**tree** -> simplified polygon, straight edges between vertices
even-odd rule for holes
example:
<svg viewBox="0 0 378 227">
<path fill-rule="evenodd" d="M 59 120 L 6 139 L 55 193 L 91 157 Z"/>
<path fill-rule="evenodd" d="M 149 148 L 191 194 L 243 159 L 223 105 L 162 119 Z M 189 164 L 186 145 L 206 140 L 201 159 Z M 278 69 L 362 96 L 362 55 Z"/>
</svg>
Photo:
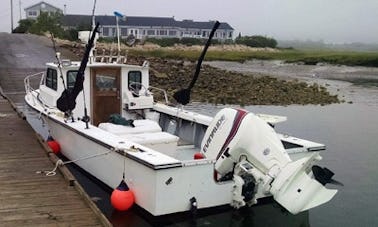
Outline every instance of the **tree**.
<svg viewBox="0 0 378 227">
<path fill-rule="evenodd" d="M 30 19 L 24 19 L 19 21 L 19 26 L 12 31 L 15 33 L 30 33 L 34 34 L 41 35 L 47 32 L 50 32 L 56 37 L 69 40 L 74 41 L 78 39 L 78 31 L 83 30 L 91 30 L 91 26 L 86 24 L 80 24 L 76 27 L 78 28 L 65 30 L 62 28 L 61 23 L 62 14 L 58 12 L 56 13 L 41 12 L 39 16 L 38 16 L 36 20 Z"/>
<path fill-rule="evenodd" d="M 62 37 L 64 31 L 60 23 L 62 14 L 57 12 L 58 13 L 55 13 L 41 12 L 39 16 L 37 17 L 36 22 L 32 25 L 30 29 L 30 33 L 36 34 L 40 35 L 46 32 L 51 32 L 54 36 L 58 37 Z"/>
</svg>

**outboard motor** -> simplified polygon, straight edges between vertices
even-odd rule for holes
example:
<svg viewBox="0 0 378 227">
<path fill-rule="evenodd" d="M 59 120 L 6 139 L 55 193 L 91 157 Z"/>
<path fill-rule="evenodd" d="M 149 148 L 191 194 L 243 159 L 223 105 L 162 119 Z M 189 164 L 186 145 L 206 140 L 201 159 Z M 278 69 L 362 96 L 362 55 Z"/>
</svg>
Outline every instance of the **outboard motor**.
<svg viewBox="0 0 378 227">
<path fill-rule="evenodd" d="M 292 161 L 284 148 L 282 143 L 273 128 L 267 123 L 252 113 L 242 110 L 238 110 L 229 108 L 225 108 L 216 115 L 206 132 L 201 145 L 201 152 L 209 159 L 215 159 L 215 181 L 230 180 L 234 181 L 232 206 L 238 208 L 246 205 L 251 205 L 257 203 L 257 199 L 269 195 L 273 195 L 274 199 L 289 211 L 294 214 L 328 202 L 338 191 L 325 188 L 323 183 L 316 180 L 320 177 L 314 177 L 313 168 L 313 164 L 321 159 L 319 152 L 311 152 L 306 157 L 296 161 Z"/>
</svg>

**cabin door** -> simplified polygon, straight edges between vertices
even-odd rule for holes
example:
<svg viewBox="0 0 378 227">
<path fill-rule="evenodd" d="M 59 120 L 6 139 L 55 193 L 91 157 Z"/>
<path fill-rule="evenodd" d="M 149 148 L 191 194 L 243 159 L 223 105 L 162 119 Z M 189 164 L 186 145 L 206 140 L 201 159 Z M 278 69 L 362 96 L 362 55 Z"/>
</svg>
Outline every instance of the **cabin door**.
<svg viewBox="0 0 378 227">
<path fill-rule="evenodd" d="M 92 111 L 92 123 L 97 126 L 100 122 L 108 122 L 109 116 L 112 114 L 121 114 L 120 81 L 120 68 L 95 68 L 91 70 L 92 104 L 93 102 Z"/>
</svg>

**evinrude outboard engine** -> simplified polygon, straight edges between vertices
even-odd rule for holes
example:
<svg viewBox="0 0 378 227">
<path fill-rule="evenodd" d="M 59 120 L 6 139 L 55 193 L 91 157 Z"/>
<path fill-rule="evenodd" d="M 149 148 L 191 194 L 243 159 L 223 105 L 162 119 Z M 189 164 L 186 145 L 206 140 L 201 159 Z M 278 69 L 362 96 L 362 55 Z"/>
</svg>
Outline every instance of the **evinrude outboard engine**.
<svg viewBox="0 0 378 227">
<path fill-rule="evenodd" d="M 257 199 L 269 195 L 273 195 L 274 199 L 289 211 L 294 214 L 322 204 L 329 201 L 338 191 L 324 188 L 324 182 L 320 183 L 314 175 L 312 170 L 313 164 L 321 158 L 318 152 L 311 152 L 306 157 L 293 162 L 287 153 L 273 128 L 267 123 L 252 113 L 242 110 L 227 108 L 220 111 L 209 126 L 206 132 L 201 145 L 201 151 L 207 158 L 216 160 L 215 165 L 215 181 L 230 180 L 234 181 L 232 206 L 238 208 L 247 204 L 250 205 L 257 203 Z M 333 173 L 329 175 L 329 181 Z"/>
</svg>

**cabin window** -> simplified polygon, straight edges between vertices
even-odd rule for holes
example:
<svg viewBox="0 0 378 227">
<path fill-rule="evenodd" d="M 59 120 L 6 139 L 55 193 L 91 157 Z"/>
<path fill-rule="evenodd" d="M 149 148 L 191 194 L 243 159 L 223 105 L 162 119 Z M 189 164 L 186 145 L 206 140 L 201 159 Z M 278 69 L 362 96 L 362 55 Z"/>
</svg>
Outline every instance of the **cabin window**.
<svg viewBox="0 0 378 227">
<path fill-rule="evenodd" d="M 96 87 L 97 91 L 111 91 L 111 90 L 115 91 L 117 90 L 117 86 L 116 79 L 115 75 L 111 74 L 97 74 L 96 77 Z"/>
<path fill-rule="evenodd" d="M 68 70 L 66 77 L 67 75 L 67 88 L 68 90 L 72 90 L 74 88 L 75 84 L 78 71 L 76 70 L 70 70 L 69 72 Z"/>
<path fill-rule="evenodd" d="M 57 71 L 54 69 L 48 68 L 47 71 L 45 83 L 46 86 L 54 90 L 57 90 Z"/>
<path fill-rule="evenodd" d="M 136 90 L 140 90 L 141 88 L 142 79 L 142 75 L 141 71 L 130 71 L 128 74 L 128 83 L 130 87 L 130 84 L 131 84 L 131 87 Z M 130 83 L 135 83 L 133 84 Z"/>
</svg>

